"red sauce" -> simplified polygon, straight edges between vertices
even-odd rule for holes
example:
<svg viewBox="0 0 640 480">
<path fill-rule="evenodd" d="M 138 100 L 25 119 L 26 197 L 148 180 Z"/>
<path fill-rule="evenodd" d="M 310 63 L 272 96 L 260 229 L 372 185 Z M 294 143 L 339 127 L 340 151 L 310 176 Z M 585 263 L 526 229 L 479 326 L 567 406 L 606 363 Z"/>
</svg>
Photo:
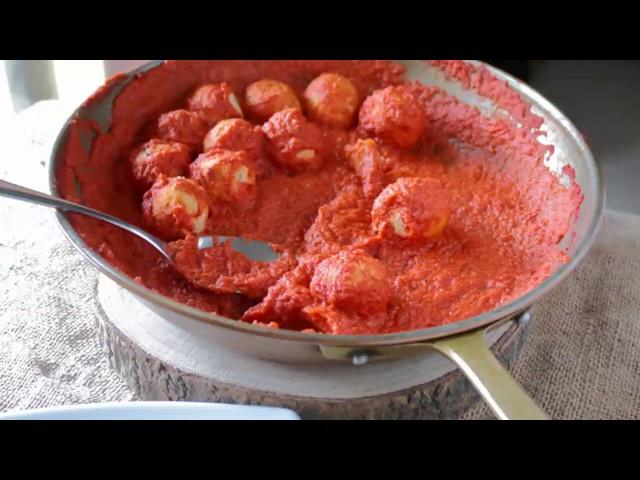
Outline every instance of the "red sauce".
<svg viewBox="0 0 640 480">
<path fill-rule="evenodd" d="M 262 78 L 284 83 L 301 100 L 309 84 L 323 73 L 339 74 L 351 82 L 363 104 L 357 124 L 348 129 L 304 119 L 299 108 L 288 123 L 283 115 L 285 128 L 266 126 L 265 152 L 259 155 L 269 166 L 264 176 L 257 176 L 255 198 L 239 207 L 224 201 L 212 208 L 204 232 L 226 235 L 241 235 L 270 242 L 284 253 L 280 261 L 268 265 L 249 261 L 223 245 L 199 252 L 193 236 L 173 244 L 181 270 L 192 282 L 186 280 L 146 243 L 114 227 L 92 219 L 73 217 L 71 221 L 84 240 L 115 266 L 149 288 L 193 307 L 272 327 L 339 334 L 386 333 L 434 326 L 458 321 L 500 306 L 535 287 L 568 259 L 558 244 L 566 233 L 583 199 L 576 183 L 566 189 L 544 165 L 544 158 L 554 149 L 539 142 L 541 120 L 520 97 L 486 71 L 458 61 L 432 62 L 447 74 L 501 105 L 521 126 L 506 118 L 490 118 L 437 88 L 405 82 L 403 66 L 385 61 L 170 61 L 130 83 L 115 100 L 111 129 L 105 133 L 80 120 L 73 121 L 64 158 L 57 173 L 61 195 L 143 226 L 142 195 L 131 179 L 129 156 L 134 149 L 152 137 L 160 115 L 189 108 L 188 99 L 199 86 L 224 83 L 224 98 L 234 92 L 241 107 L 257 127 L 268 119 L 254 120 L 268 108 L 281 108 L 270 87 L 267 104 L 255 93 L 248 111 L 244 89 Z M 207 131 L 195 115 L 179 114 L 176 121 L 160 123 L 166 139 L 189 143 L 197 152 Z M 81 130 L 97 133 L 92 152 L 88 155 L 79 139 Z M 311 148 L 322 155 L 307 167 L 296 154 Z M 406 229 L 394 230 L 398 207 Z M 218 90 L 210 86 L 212 93 L 202 98 L 218 100 Z M 407 94 L 415 101 L 410 108 L 402 105 Z M 235 116 L 234 110 L 217 109 L 225 117 Z M 190 122 L 198 128 L 181 131 Z M 88 103 L 104 95 L 103 88 Z M 398 134 L 389 134 L 389 128 L 399 128 Z M 290 97 L 280 106 L 291 107 Z M 286 135 L 300 136 L 289 143 Z M 342 125 L 351 125 L 347 114 Z"/>
</svg>

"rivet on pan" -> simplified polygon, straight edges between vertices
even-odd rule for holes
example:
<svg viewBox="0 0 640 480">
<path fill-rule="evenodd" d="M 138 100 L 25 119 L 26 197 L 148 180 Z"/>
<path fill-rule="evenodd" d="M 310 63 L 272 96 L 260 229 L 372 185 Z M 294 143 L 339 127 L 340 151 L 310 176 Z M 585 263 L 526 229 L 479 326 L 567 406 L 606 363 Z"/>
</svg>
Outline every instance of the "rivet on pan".
<svg viewBox="0 0 640 480">
<path fill-rule="evenodd" d="M 203 237 L 199 237 L 198 240 L 197 248 L 200 250 L 213 247 L 214 244 L 213 237 L 209 236 L 205 236 Z"/>
<path fill-rule="evenodd" d="M 369 358 L 368 354 L 364 353 L 354 353 L 352 356 L 352 361 L 353 365 L 358 366 L 364 365 L 368 363 Z"/>
<path fill-rule="evenodd" d="M 523 324 L 527 324 L 531 319 L 531 313 L 528 311 L 526 311 L 520 318 L 518 323 Z"/>
</svg>

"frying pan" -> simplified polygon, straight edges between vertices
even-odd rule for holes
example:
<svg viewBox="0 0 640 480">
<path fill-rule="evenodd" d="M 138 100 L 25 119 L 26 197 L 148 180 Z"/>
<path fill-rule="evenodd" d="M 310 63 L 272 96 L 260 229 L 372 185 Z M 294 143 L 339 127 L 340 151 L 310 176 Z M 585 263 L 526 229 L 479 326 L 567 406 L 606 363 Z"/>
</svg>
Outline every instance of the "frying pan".
<svg viewBox="0 0 640 480">
<path fill-rule="evenodd" d="M 579 212 L 561 244 L 572 258 L 535 288 L 512 301 L 482 314 L 451 324 L 407 332 L 375 335 L 330 335 L 273 329 L 236 321 L 190 307 L 148 289 L 121 272 L 88 246 L 65 216 L 57 211 L 56 216 L 66 236 L 85 258 L 103 274 L 133 294 L 138 300 L 167 320 L 185 329 L 202 328 L 204 321 L 208 337 L 221 344 L 257 358 L 295 363 L 348 362 L 359 365 L 372 361 L 383 361 L 429 351 L 444 355 L 458 366 L 499 419 L 544 419 L 548 418 L 503 367 L 487 346 L 485 337 L 488 332 L 516 319 L 536 301 L 556 287 L 580 262 L 592 244 L 602 219 L 604 208 L 604 191 L 599 168 L 580 133 L 558 109 L 527 85 L 498 69 L 485 65 L 494 76 L 508 83 L 511 89 L 532 106 L 532 111 L 543 118 L 547 141 L 555 146 L 555 151 L 544 163 L 562 182 L 567 180 L 562 168 L 569 164 L 575 172 L 575 181 L 580 187 L 584 198 Z M 103 88 L 102 93 L 78 108 L 62 129 L 53 148 L 50 163 L 50 188 L 52 194 L 59 195 L 56 171 L 63 154 L 73 119 L 81 118 L 93 121 L 105 130 L 109 129 L 114 100 L 135 78 L 142 77 L 163 63 L 155 60 L 127 74 L 114 78 Z M 397 61 L 405 66 L 407 79 L 439 87 L 489 116 L 501 107 L 444 76 L 441 71 L 423 61 Z M 86 149 L 92 149 L 95 137 L 81 138 Z M 480 66 L 481 62 L 469 61 L 470 65 Z"/>
</svg>

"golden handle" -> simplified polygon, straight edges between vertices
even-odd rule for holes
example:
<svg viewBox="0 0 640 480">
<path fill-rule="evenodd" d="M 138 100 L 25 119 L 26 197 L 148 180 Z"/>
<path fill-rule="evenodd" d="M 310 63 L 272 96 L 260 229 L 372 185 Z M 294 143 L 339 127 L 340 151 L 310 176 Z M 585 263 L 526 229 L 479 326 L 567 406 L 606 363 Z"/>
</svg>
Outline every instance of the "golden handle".
<svg viewBox="0 0 640 480">
<path fill-rule="evenodd" d="M 506 420 L 547 420 L 548 418 L 544 413 L 531 399 L 524 390 L 520 387 L 488 348 L 484 339 L 485 329 L 478 330 L 428 342 L 428 345 L 454 362 L 462 371 L 499 419 Z"/>
</svg>

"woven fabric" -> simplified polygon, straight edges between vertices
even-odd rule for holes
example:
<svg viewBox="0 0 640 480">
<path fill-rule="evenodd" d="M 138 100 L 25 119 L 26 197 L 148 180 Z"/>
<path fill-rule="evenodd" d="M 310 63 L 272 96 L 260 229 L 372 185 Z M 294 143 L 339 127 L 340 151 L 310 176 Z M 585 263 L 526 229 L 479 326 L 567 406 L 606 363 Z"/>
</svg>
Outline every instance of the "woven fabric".
<svg viewBox="0 0 640 480">
<path fill-rule="evenodd" d="M 68 243 L 57 225 L 51 210 L 0 197 L 0 398 L 0 411 L 92 402 L 135 400 L 135 396 L 111 369 L 97 341 L 92 298 L 97 274 Z M 640 217 L 608 211 L 606 220 L 594 247 L 576 272 L 532 309 L 534 318 L 529 339 L 513 368 L 515 378 L 550 416 L 557 419 L 640 419 Z M 69 111 L 53 101 L 37 105 L 21 115 L 3 144 L 9 145 L 7 157 L 0 162 L 0 178 L 48 192 L 46 163 L 56 134 Z M 462 418 L 492 418 L 485 405 L 479 405 Z"/>
</svg>

